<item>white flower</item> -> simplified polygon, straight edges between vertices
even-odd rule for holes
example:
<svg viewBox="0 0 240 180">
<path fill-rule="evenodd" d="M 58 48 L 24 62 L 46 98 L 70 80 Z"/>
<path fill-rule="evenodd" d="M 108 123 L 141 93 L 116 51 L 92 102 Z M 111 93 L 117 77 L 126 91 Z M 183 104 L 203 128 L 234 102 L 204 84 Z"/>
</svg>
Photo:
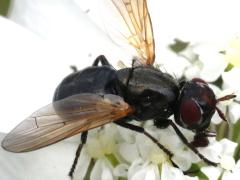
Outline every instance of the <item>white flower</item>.
<svg viewBox="0 0 240 180">
<path fill-rule="evenodd" d="M 202 154 L 206 156 L 208 158 L 216 162 L 218 162 L 220 163 L 225 156 L 229 156 L 233 157 L 234 151 L 237 145 L 237 144 L 227 139 L 223 139 L 219 141 L 212 141 L 212 138 L 208 138 L 211 140 L 209 146 L 208 146 L 204 148 L 198 148 L 201 150 Z M 224 160 L 223 162 L 225 162 Z"/>
<path fill-rule="evenodd" d="M 222 171 L 221 172 L 221 168 L 218 168 L 210 166 L 208 167 L 202 167 L 201 170 L 210 180 L 218 180 L 220 176 Z"/>
<path fill-rule="evenodd" d="M 114 180 L 117 178 L 114 178 L 113 173 L 113 168 L 109 161 L 108 161 L 105 159 L 98 159 L 93 168 L 90 176 L 90 180 Z"/>
<path fill-rule="evenodd" d="M 224 49 L 225 53 L 225 59 L 230 63 L 235 66 L 240 67 L 240 36 L 239 36 L 240 34 L 238 34 L 228 42 L 226 48 Z"/>
<path fill-rule="evenodd" d="M 224 56 L 220 53 L 221 49 L 219 45 L 207 43 L 201 43 L 203 44 L 198 44 L 193 46 L 193 52 L 199 57 L 193 61 L 190 66 L 186 69 L 185 74 L 185 76 L 189 79 L 191 79 L 197 77 L 203 79 L 207 82 L 212 82 L 216 80 L 217 80 L 227 66 L 227 62 L 225 61 Z"/>
<path fill-rule="evenodd" d="M 225 171 L 224 172 L 222 176 L 222 180 L 232 180 L 239 179 L 240 175 L 240 160 L 238 160 L 238 161 L 231 170 Z"/>
<path fill-rule="evenodd" d="M 107 124 L 109 125 L 106 125 L 102 128 L 98 128 L 94 130 L 89 132 L 88 138 L 86 144 L 86 148 L 89 155 L 94 158 L 101 158 L 105 156 L 103 155 L 110 154 L 114 154 L 117 148 L 116 139 L 116 137 L 117 129 L 115 125 Z"/>
<path fill-rule="evenodd" d="M 201 169 L 211 180 L 213 179 L 217 179 L 219 178 L 221 173 L 223 172 L 223 176 L 226 172 L 228 174 L 225 176 L 228 176 L 230 172 L 237 171 L 234 169 L 238 169 L 239 167 L 239 165 L 235 166 L 235 161 L 233 157 L 236 146 L 237 148 L 237 143 L 235 143 L 227 139 L 223 139 L 218 142 L 213 142 L 215 143 L 211 144 L 204 150 L 202 152 L 205 156 L 211 159 L 214 159 L 215 161 L 220 163 L 220 166 L 214 168 L 212 167 L 202 167 Z M 208 150 L 211 149 L 213 153 L 209 153 Z"/>
<path fill-rule="evenodd" d="M 230 156 L 229 158 L 225 158 L 232 163 L 231 164 L 231 168 L 228 167 L 228 169 L 222 169 L 219 167 L 216 168 L 212 167 L 202 167 L 201 170 L 209 179 L 213 180 L 217 180 L 221 177 L 222 180 L 235 180 L 239 179 L 240 175 L 240 159 L 235 165 L 235 161 Z"/>
<path fill-rule="evenodd" d="M 220 109 L 225 116 L 229 114 L 226 113 L 229 113 L 230 117 L 226 117 L 227 121 L 234 123 L 238 120 L 240 115 L 238 111 L 239 104 L 232 101 L 234 100 L 232 98 L 231 100 L 223 101 L 218 102 L 216 106 Z M 221 90 L 220 88 L 212 84 L 209 84 L 210 87 L 213 91 L 216 96 L 216 99 L 235 93 L 235 91 L 231 88 Z M 216 110 L 211 120 L 211 122 L 215 124 L 219 124 L 223 121 L 217 112 Z"/>
<path fill-rule="evenodd" d="M 164 163 L 162 166 L 161 180 L 198 180 L 198 177 L 192 177 L 184 175 L 182 171 L 176 168 L 171 166 L 167 163 Z"/>
<path fill-rule="evenodd" d="M 236 67 L 234 67 L 230 71 L 222 73 L 223 83 L 223 88 L 226 89 L 231 89 L 233 93 L 237 95 L 237 97 L 235 99 L 238 101 L 240 101 L 240 87 L 239 83 L 236 83 L 237 78 L 240 77 L 240 68 Z M 240 104 L 235 102 L 232 102 L 229 106 L 229 111 L 232 123 L 236 123 L 240 118 Z"/>
<path fill-rule="evenodd" d="M 142 161 L 144 160 L 139 159 L 139 160 L 134 161 L 129 168 L 128 173 L 127 179 L 132 180 L 155 180 L 159 179 L 159 174 L 158 167 L 155 165 L 151 164 L 148 162 Z"/>
</svg>

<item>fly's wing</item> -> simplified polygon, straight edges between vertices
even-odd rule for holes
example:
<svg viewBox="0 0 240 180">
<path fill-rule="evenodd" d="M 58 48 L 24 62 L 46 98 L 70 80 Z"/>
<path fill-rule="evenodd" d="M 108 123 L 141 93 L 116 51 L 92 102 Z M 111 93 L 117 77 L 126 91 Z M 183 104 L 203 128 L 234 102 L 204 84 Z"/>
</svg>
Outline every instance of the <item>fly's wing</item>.
<svg viewBox="0 0 240 180">
<path fill-rule="evenodd" d="M 54 102 L 42 108 L 27 118 L 14 129 L 6 136 L 2 142 L 2 147 L 7 150 L 13 152 L 25 152 L 35 150 L 54 143 L 66 138 L 87 130 L 98 127 L 126 116 L 134 111 L 121 97 L 115 95 L 107 94 L 109 95 L 86 94 L 77 94 L 79 95 L 74 95 L 59 101 Z"/>
<path fill-rule="evenodd" d="M 136 50 L 138 55 L 136 59 L 138 64 L 147 65 L 151 65 L 154 63 L 155 55 L 155 47 L 152 26 L 151 19 L 149 14 L 146 0 L 109 0 L 108 5 L 113 7 L 109 7 L 107 11 L 112 8 L 115 13 L 105 18 L 107 20 L 112 17 L 116 20 L 112 20 L 108 24 L 107 29 L 108 31 L 111 27 L 113 30 L 109 32 L 110 36 L 115 33 L 115 37 L 119 37 L 125 40 L 129 44 Z M 116 23 L 120 26 L 113 28 Z"/>
</svg>

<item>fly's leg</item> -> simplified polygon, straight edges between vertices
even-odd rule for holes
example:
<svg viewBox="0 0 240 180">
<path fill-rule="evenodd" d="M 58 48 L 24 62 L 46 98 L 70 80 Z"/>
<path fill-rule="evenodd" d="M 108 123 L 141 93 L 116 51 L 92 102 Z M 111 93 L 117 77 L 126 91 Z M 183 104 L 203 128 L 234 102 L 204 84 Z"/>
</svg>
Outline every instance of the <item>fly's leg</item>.
<svg viewBox="0 0 240 180">
<path fill-rule="evenodd" d="M 132 78 L 134 69 L 134 65 L 136 60 L 134 58 L 132 61 L 132 67 L 129 73 L 129 75 L 126 82 L 126 89 L 128 89 L 130 79 Z"/>
<path fill-rule="evenodd" d="M 72 69 L 73 73 L 77 72 L 78 70 L 76 66 L 75 65 L 71 65 L 70 68 Z"/>
<path fill-rule="evenodd" d="M 217 163 L 211 161 L 201 154 L 196 148 L 193 143 L 189 143 L 185 136 L 182 133 L 172 120 L 163 118 L 160 117 L 160 118 L 155 119 L 154 121 L 154 125 L 159 128 L 165 128 L 169 126 L 169 125 L 172 126 L 178 136 L 185 145 L 189 148 L 196 154 L 206 163 L 213 166 L 217 166 Z"/>
<path fill-rule="evenodd" d="M 189 143 L 187 139 L 186 138 L 175 124 L 173 121 L 169 120 L 168 120 L 170 125 L 172 126 L 178 136 L 187 147 L 188 145 L 188 149 L 189 148 L 195 153 L 206 163 L 213 166 L 217 166 L 219 164 L 214 162 L 213 162 L 208 159 L 199 152 L 193 144 Z"/>
<path fill-rule="evenodd" d="M 93 63 L 92 66 L 98 66 L 98 65 L 100 61 L 102 65 L 111 66 L 111 65 L 108 61 L 104 55 L 101 55 L 97 57 Z M 77 72 L 78 70 L 76 66 L 75 65 L 71 65 L 70 68 L 72 69 L 73 73 Z"/>
<path fill-rule="evenodd" d="M 111 66 L 111 65 L 108 61 L 104 55 L 101 55 L 97 57 L 93 63 L 92 66 L 98 66 L 98 65 L 100 61 L 102 65 Z"/>
<path fill-rule="evenodd" d="M 74 172 L 77 164 L 78 162 L 79 156 L 80 156 L 83 145 L 86 143 L 88 131 L 86 131 L 82 133 L 81 136 L 81 142 L 78 147 L 76 151 L 75 158 L 71 167 L 70 172 L 69 170 L 69 175 L 71 178 L 72 180 Z"/>
<path fill-rule="evenodd" d="M 111 65 L 108 61 L 104 55 L 101 55 L 97 57 L 93 63 L 92 66 L 98 66 L 98 65 L 100 61 L 102 65 L 112 66 Z M 73 73 L 77 72 L 78 70 L 76 66 L 75 65 L 71 65 L 70 68 L 72 69 Z"/>
<path fill-rule="evenodd" d="M 149 138 L 162 150 L 170 157 L 170 161 L 171 159 L 171 158 L 173 155 L 173 153 L 166 148 L 161 144 L 158 141 L 158 140 L 151 135 L 147 132 L 146 132 L 144 128 L 128 123 L 127 123 L 123 121 L 116 121 L 115 123 L 120 126 L 134 131 L 138 132 L 143 134 Z"/>
</svg>

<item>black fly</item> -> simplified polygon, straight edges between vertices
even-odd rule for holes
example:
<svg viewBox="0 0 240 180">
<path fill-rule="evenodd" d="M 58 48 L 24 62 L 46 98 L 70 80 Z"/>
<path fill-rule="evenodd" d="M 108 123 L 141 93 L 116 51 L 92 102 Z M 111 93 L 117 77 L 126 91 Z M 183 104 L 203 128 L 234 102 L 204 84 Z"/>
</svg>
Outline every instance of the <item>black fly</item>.
<svg viewBox="0 0 240 180">
<path fill-rule="evenodd" d="M 127 41 L 135 48 L 139 56 L 133 67 L 115 70 L 103 55 L 98 56 L 92 66 L 80 71 L 76 71 L 68 76 L 60 83 L 55 92 L 53 102 L 34 113 L 20 124 L 7 135 L 2 143 L 3 148 L 9 151 L 16 152 L 25 152 L 35 150 L 82 132 L 81 139 L 81 143 L 77 150 L 75 159 L 69 174 L 72 177 L 83 145 L 86 143 L 88 130 L 101 126 L 107 123 L 113 122 L 120 126 L 143 134 L 148 137 L 155 143 L 171 158 L 174 155 L 152 136 L 141 127 L 129 123 L 129 120 L 134 119 L 141 121 L 153 119 L 155 127 L 164 128 L 172 126 L 179 138 L 206 163 L 214 166 L 218 165 L 204 157 L 195 147 L 203 147 L 208 145 L 208 138 L 215 135 L 207 130 L 211 121 L 213 114 L 217 111 L 220 117 L 225 120 L 223 113 L 216 106 L 218 102 L 231 99 L 236 95 L 230 95 L 217 99 L 211 88 L 203 80 L 196 78 L 190 81 L 180 83 L 168 74 L 160 71 L 152 66 L 155 58 L 153 33 L 151 21 L 147 6 L 146 0 L 137 0 L 133 1 L 119 0 L 110 0 L 119 13 L 128 29 L 130 35 L 126 37 Z M 195 135 L 193 142 L 188 142 L 184 136 L 172 120 L 168 118 L 174 114 L 175 122 L 182 127 L 194 131 Z"/>
</svg>

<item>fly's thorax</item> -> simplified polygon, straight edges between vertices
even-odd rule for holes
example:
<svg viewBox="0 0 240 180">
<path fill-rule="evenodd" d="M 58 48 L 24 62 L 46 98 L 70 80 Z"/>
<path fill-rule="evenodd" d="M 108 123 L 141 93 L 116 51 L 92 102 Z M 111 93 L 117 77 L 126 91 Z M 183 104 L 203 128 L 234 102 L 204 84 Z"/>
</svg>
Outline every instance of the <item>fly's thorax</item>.
<svg viewBox="0 0 240 180">
<path fill-rule="evenodd" d="M 168 74 L 164 73 L 159 70 L 152 67 L 141 66 L 133 68 L 128 68 L 122 69 L 116 72 L 122 88 L 125 89 L 124 94 L 125 99 L 131 104 L 135 106 L 138 114 L 141 114 L 141 118 L 154 118 L 152 117 L 165 112 L 172 114 L 170 107 L 177 99 L 179 90 L 177 81 Z M 129 78 L 129 83 L 128 81 Z"/>
</svg>

